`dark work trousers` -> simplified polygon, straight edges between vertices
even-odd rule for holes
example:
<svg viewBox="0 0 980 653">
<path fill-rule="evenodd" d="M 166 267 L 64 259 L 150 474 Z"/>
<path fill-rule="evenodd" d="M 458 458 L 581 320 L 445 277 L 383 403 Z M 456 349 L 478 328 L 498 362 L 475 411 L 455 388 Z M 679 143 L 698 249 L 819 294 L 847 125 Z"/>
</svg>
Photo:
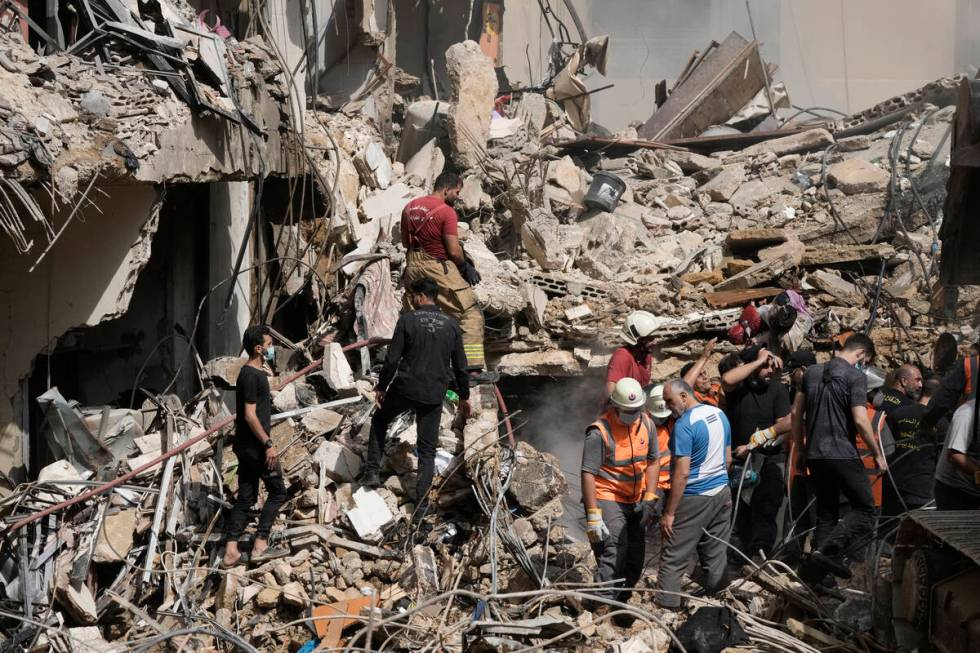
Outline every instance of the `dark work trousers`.
<svg viewBox="0 0 980 653">
<path fill-rule="evenodd" d="M 273 524 L 287 495 L 286 488 L 278 462 L 274 470 L 270 470 L 267 466 L 264 449 L 244 449 L 234 450 L 238 461 L 238 492 L 228 519 L 226 535 L 228 541 L 240 541 L 247 521 L 247 513 L 257 501 L 260 480 L 264 484 L 267 495 L 257 525 L 256 538 L 267 539 Z"/>
<path fill-rule="evenodd" d="M 681 583 L 684 573 L 688 571 L 697 554 L 704 572 L 703 579 L 700 583 L 710 595 L 724 588 L 728 543 L 731 525 L 732 496 L 726 487 L 720 492 L 711 496 L 703 495 L 686 495 L 682 497 L 675 513 L 672 538 L 663 543 L 657 580 L 656 605 L 669 608 L 678 608 L 682 605 Z"/>
<path fill-rule="evenodd" d="M 607 500 L 598 500 L 597 503 L 602 512 L 602 518 L 611 534 L 602 542 L 593 544 L 592 548 L 597 564 L 595 579 L 597 583 L 607 582 L 616 579 L 625 579 L 624 582 L 593 593 L 601 597 L 614 600 L 627 601 L 630 592 L 617 589 L 621 587 L 631 588 L 637 585 L 643 570 L 646 545 L 646 533 L 640 522 L 643 514 L 640 504 L 628 504 Z"/>
<path fill-rule="evenodd" d="M 753 491 L 749 502 L 742 501 L 739 507 L 736 528 L 740 542 L 744 548 L 743 553 L 750 557 L 756 555 L 761 549 L 768 558 L 774 547 L 778 532 L 777 516 L 784 498 L 783 473 L 779 463 L 770 457 L 765 457 L 759 472 L 759 480 Z"/>
<path fill-rule="evenodd" d="M 969 493 L 936 480 L 934 487 L 934 493 L 936 504 L 938 510 L 976 510 L 980 509 L 980 497 Z"/>
<path fill-rule="evenodd" d="M 371 425 L 367 460 L 364 471 L 379 471 L 389 425 L 400 414 L 410 410 L 415 414 L 417 437 L 416 447 L 419 463 L 416 487 L 417 518 L 424 516 L 424 507 L 427 503 L 427 496 L 434 474 L 434 463 L 442 410 L 442 404 L 423 404 L 408 399 L 396 392 L 388 392 L 381 407 L 374 414 Z"/>
<path fill-rule="evenodd" d="M 810 474 L 810 485 L 816 500 L 816 531 L 814 539 L 814 548 L 829 556 L 843 556 L 855 545 L 867 542 L 867 537 L 874 528 L 876 510 L 866 469 L 860 459 L 853 459 L 811 460 L 809 464 Z M 845 498 L 849 508 L 844 517 L 840 519 L 841 495 Z"/>
<path fill-rule="evenodd" d="M 815 510 L 808 476 L 800 474 L 795 476 L 791 482 L 786 511 L 784 517 L 784 538 L 787 543 L 778 558 L 794 566 L 801 559 L 806 541 L 815 525 Z"/>
</svg>

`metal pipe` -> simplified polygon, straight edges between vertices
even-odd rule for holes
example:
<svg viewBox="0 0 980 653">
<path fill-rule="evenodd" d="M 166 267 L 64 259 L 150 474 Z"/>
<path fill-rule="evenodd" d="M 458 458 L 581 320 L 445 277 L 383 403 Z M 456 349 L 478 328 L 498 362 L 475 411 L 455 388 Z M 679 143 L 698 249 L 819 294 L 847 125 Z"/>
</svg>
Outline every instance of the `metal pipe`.
<svg viewBox="0 0 980 653">
<path fill-rule="evenodd" d="M 161 463 L 186 450 L 234 422 L 235 418 L 234 414 L 219 422 L 201 434 L 188 440 L 167 452 L 124 475 L 72 498 L 55 505 L 15 522 L 6 532 L 13 533 L 23 527 L 37 520 L 106 492 L 130 480 Z M 318 359 L 289 377 L 280 384 L 281 388 L 311 372 L 322 364 L 323 359 Z M 343 352 L 367 346 L 373 346 L 387 341 L 387 339 L 375 337 L 359 341 L 343 347 Z"/>
</svg>

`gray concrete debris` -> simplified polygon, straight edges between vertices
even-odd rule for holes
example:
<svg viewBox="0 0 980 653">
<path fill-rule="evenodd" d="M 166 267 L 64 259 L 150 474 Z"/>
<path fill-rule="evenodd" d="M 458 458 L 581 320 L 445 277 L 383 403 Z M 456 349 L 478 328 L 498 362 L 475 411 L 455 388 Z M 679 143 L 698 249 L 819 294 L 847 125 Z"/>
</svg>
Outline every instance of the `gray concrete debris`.
<svg viewBox="0 0 980 653">
<path fill-rule="evenodd" d="M 497 80 L 492 61 L 484 55 L 475 41 L 465 41 L 453 45 L 446 51 L 446 66 L 451 85 L 453 103 L 449 111 L 448 129 L 454 162 L 461 168 L 470 168 L 475 166 L 483 159 L 490 128 L 490 115 L 497 90 Z"/>
</svg>

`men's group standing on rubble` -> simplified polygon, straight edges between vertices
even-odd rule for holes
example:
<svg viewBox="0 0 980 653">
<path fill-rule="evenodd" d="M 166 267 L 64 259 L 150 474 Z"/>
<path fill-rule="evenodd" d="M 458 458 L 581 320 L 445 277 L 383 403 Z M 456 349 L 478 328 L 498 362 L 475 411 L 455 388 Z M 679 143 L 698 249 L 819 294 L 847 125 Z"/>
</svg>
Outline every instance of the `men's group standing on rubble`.
<svg viewBox="0 0 980 653">
<path fill-rule="evenodd" d="M 980 440 L 976 430 L 977 341 L 971 355 L 956 361 L 957 341 L 945 333 L 937 340 L 931 369 L 906 363 L 889 373 L 873 366 L 876 346 L 866 334 L 843 335 L 832 357 L 821 364 L 805 346 L 813 321 L 802 296 L 789 289 L 770 301 L 746 306 L 726 337 L 735 350 L 720 359 L 717 378 L 709 376 L 707 366 L 718 343 L 714 338 L 673 379 L 651 377 L 661 319 L 646 311 L 633 311 L 620 331 L 623 344 L 610 357 L 598 416 L 585 430 L 580 478 L 586 530 L 596 560 L 597 599 L 626 601 L 648 569 L 648 542 L 659 540 L 655 602 L 664 608 L 679 609 L 688 591 L 683 577 L 696 578 L 701 592 L 713 593 L 724 587 L 734 567 L 775 557 L 799 566 L 801 579 L 832 586 L 834 577 L 847 578 L 873 539 L 892 537 L 896 517 L 913 508 L 980 509 Z M 418 529 L 428 509 L 442 406 L 448 390 L 456 388 L 461 419 L 469 416 L 469 385 L 493 379 L 485 368 L 484 321 L 473 288 L 481 279 L 460 245 L 453 203 L 462 181 L 452 172 L 436 178 L 433 194 L 410 201 L 402 213 L 401 236 L 408 255 L 404 276 L 406 311 L 399 318 L 379 378 L 362 486 L 377 487 L 388 426 L 403 411 L 415 414 L 419 463 L 412 530 Z M 260 479 L 268 492 L 250 555 L 254 562 L 285 554 L 268 544 L 269 531 L 286 494 L 270 432 L 270 391 L 261 367 L 275 355 L 267 326 L 248 328 L 242 345 L 250 358 L 238 378 L 235 452 L 239 459 L 239 493 L 227 524 L 224 567 L 248 558 L 239 548 L 248 509 L 255 503 Z"/>
<path fill-rule="evenodd" d="M 788 290 L 768 303 L 747 306 L 726 336 L 738 350 L 721 358 L 715 380 L 705 370 L 718 341 L 709 340 L 698 358 L 682 368 L 678 378 L 654 379 L 651 372 L 660 319 L 646 311 L 635 311 L 626 318 L 621 335 L 624 344 L 609 359 L 600 417 L 586 429 L 581 468 L 582 499 L 586 513 L 586 528 L 597 563 L 596 582 L 603 587 L 600 597 L 626 600 L 646 570 L 648 530 L 660 535 L 654 602 L 673 609 L 683 604 L 682 578 L 687 573 L 709 595 L 722 587 L 734 568 L 775 558 L 798 566 L 800 577 L 812 584 L 833 586 L 834 577 L 848 579 L 873 540 L 893 538 L 899 516 L 910 510 L 934 507 L 939 510 L 980 509 L 980 439 L 976 428 L 977 335 L 970 355 L 955 361 L 957 342 L 949 333 L 938 337 L 931 368 L 907 363 L 888 373 L 874 365 L 875 343 L 861 332 L 842 336 L 832 357 L 822 364 L 804 345 L 813 322 L 801 295 Z"/>
</svg>

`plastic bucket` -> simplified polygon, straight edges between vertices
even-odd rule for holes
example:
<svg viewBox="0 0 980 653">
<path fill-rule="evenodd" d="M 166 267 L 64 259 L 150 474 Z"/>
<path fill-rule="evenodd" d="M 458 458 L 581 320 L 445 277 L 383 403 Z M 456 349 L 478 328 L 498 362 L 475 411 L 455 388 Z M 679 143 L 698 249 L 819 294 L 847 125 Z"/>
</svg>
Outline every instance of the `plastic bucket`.
<svg viewBox="0 0 980 653">
<path fill-rule="evenodd" d="M 626 188 L 625 182 L 617 176 L 607 172 L 601 171 L 594 174 L 592 182 L 587 193 L 584 198 L 584 203 L 588 206 L 610 212 L 615 209 Z"/>
</svg>

